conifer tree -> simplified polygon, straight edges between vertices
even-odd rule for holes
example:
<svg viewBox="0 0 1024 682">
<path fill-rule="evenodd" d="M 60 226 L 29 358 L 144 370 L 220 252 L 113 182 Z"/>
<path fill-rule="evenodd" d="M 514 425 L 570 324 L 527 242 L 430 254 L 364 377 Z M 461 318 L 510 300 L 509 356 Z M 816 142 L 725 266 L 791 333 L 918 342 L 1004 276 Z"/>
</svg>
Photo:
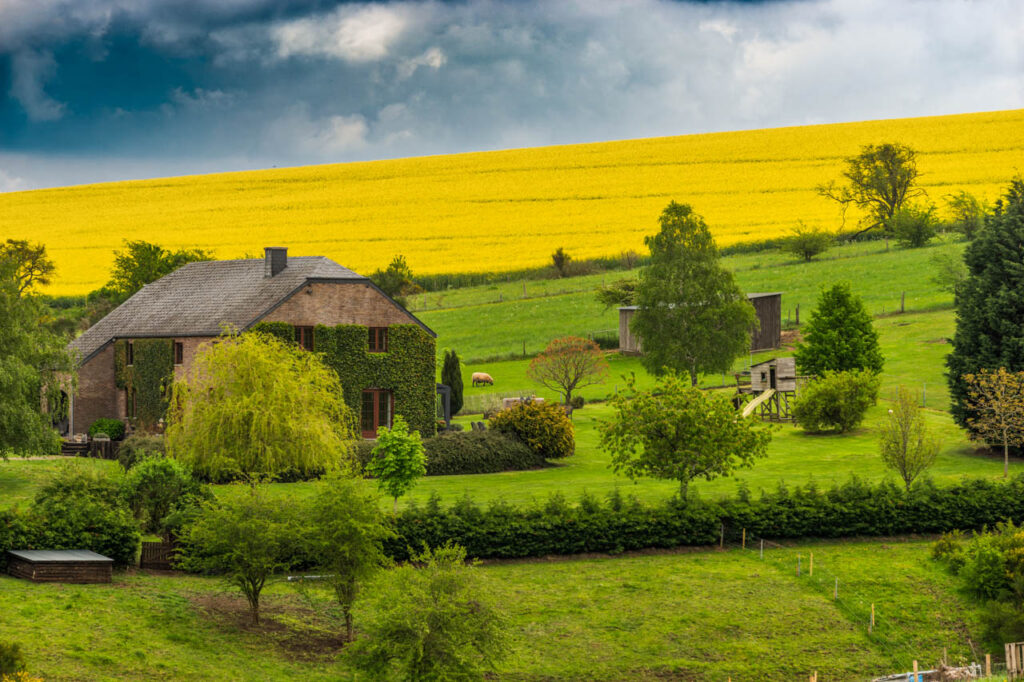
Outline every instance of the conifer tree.
<svg viewBox="0 0 1024 682">
<path fill-rule="evenodd" d="M 450 399 L 450 405 L 451 415 L 454 416 L 461 410 L 464 403 L 463 395 L 464 389 L 460 359 L 454 350 L 446 350 L 444 354 L 441 376 L 441 383 L 448 386 L 451 390 Z"/>
<path fill-rule="evenodd" d="M 853 294 L 848 283 L 842 282 L 822 291 L 817 306 L 803 332 L 805 342 L 798 347 L 795 354 L 797 365 L 802 374 L 821 375 L 828 371 L 841 372 L 859 370 L 881 371 L 884 360 L 878 345 L 878 336 L 870 316 L 859 297 Z"/>
<path fill-rule="evenodd" d="M 953 348 L 947 358 L 947 380 L 949 385 L 954 419 L 962 427 L 970 429 L 973 415 L 969 407 L 968 388 L 965 375 L 978 373 L 983 369 L 1005 368 L 1012 373 L 1024 370 L 1024 276 L 1024 179 L 1018 178 L 1011 183 L 1004 197 L 998 201 L 984 228 L 968 246 L 964 256 L 968 271 L 968 277 L 956 294 L 956 331 L 952 342 Z"/>
</svg>

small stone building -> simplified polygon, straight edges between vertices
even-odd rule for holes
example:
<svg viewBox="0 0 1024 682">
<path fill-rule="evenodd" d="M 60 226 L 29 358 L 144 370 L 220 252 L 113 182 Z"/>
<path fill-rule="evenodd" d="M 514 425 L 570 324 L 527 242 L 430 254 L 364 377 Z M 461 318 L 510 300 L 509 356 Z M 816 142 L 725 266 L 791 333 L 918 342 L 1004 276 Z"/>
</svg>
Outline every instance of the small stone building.
<svg viewBox="0 0 1024 682">
<path fill-rule="evenodd" d="M 781 318 L 782 308 L 780 291 L 769 293 L 755 293 L 747 294 L 747 298 L 754 308 L 759 324 L 758 329 L 751 334 L 751 352 L 774 349 L 781 346 L 781 335 L 782 325 Z M 627 353 L 642 353 L 641 340 L 632 332 L 630 325 L 638 306 L 624 306 L 619 308 L 619 351 Z"/>
<path fill-rule="evenodd" d="M 311 351 L 325 351 L 325 361 L 341 374 L 346 403 L 359 416 L 364 437 L 374 437 L 378 426 L 390 425 L 395 414 L 403 414 L 411 426 L 425 436 L 435 433 L 435 333 L 366 278 L 325 257 L 289 257 L 285 248 L 267 247 L 263 259 L 193 262 L 146 286 L 73 341 L 69 347 L 79 358 L 77 391 L 70 399 L 68 434 L 84 433 L 97 418 L 112 418 L 152 424 L 162 418 L 171 381 L 185 376 L 201 348 L 230 328 L 243 332 L 259 324 Z"/>
</svg>

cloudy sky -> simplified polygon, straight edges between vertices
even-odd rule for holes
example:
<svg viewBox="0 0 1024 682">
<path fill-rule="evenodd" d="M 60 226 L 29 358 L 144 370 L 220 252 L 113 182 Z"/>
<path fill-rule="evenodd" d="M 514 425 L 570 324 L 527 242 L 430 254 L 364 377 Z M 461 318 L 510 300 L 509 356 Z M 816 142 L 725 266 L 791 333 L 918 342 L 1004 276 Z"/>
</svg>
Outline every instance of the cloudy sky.
<svg viewBox="0 0 1024 682">
<path fill-rule="evenodd" d="M 326 0 L 0 0 L 0 191 L 109 180 L 801 124 L 1004 109 L 1024 107 L 1024 3 L 1019 0 L 795 0 L 752 2 L 661 0 L 487 0 L 346 3 Z"/>
</svg>

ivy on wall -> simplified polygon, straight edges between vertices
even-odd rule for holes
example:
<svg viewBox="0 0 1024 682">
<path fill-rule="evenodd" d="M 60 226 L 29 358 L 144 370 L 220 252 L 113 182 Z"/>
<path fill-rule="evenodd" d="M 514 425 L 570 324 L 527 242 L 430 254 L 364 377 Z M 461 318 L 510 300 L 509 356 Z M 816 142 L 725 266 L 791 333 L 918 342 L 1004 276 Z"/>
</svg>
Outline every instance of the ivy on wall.
<svg viewBox="0 0 1024 682">
<path fill-rule="evenodd" d="M 395 413 L 403 416 L 411 427 L 425 437 L 434 435 L 436 429 L 435 404 L 435 339 L 415 323 L 388 326 L 388 351 L 384 353 L 369 353 L 368 328 L 360 325 L 316 326 L 314 332 L 314 349 L 321 354 L 326 364 L 337 372 L 344 391 L 344 401 L 359 418 L 363 389 L 385 389 L 393 392 L 395 403 Z M 261 322 L 253 326 L 252 330 L 270 334 L 294 343 L 294 326 L 280 322 Z"/>
<path fill-rule="evenodd" d="M 134 420 L 139 426 L 152 426 L 164 417 L 168 404 L 169 387 L 173 379 L 173 338 L 156 338 L 152 339 L 133 339 L 133 364 L 129 366 L 127 362 L 128 339 L 115 341 L 115 384 L 118 388 L 126 390 L 129 396 L 134 391 L 136 402 L 136 412 Z"/>
</svg>

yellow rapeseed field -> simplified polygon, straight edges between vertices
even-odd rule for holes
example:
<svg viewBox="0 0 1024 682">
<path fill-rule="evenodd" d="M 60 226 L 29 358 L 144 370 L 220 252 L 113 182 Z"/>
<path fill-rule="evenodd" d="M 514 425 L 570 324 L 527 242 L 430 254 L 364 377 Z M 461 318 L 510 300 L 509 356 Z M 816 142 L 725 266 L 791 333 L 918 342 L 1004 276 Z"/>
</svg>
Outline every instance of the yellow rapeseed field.
<svg viewBox="0 0 1024 682">
<path fill-rule="evenodd" d="M 940 204 L 943 195 L 962 188 L 994 200 L 1009 180 L 1024 170 L 1024 110 L 772 129 L 208 175 L 0 194 L 0 239 L 23 238 L 44 242 L 59 269 L 51 294 L 85 293 L 107 281 L 113 252 L 126 239 L 141 239 L 173 247 L 203 247 L 222 259 L 262 253 L 263 245 L 285 245 L 293 255 L 325 255 L 364 274 L 384 265 L 397 253 L 404 254 L 413 270 L 420 273 L 498 271 L 542 265 L 560 245 L 577 259 L 643 249 L 643 236 L 654 231 L 658 214 L 671 199 L 692 204 L 706 219 L 721 245 L 784 235 L 798 221 L 831 229 L 839 227 L 837 206 L 816 195 L 814 186 L 839 177 L 844 157 L 856 154 L 863 143 L 902 142 L 918 149 L 921 180 L 931 199 Z"/>
</svg>

